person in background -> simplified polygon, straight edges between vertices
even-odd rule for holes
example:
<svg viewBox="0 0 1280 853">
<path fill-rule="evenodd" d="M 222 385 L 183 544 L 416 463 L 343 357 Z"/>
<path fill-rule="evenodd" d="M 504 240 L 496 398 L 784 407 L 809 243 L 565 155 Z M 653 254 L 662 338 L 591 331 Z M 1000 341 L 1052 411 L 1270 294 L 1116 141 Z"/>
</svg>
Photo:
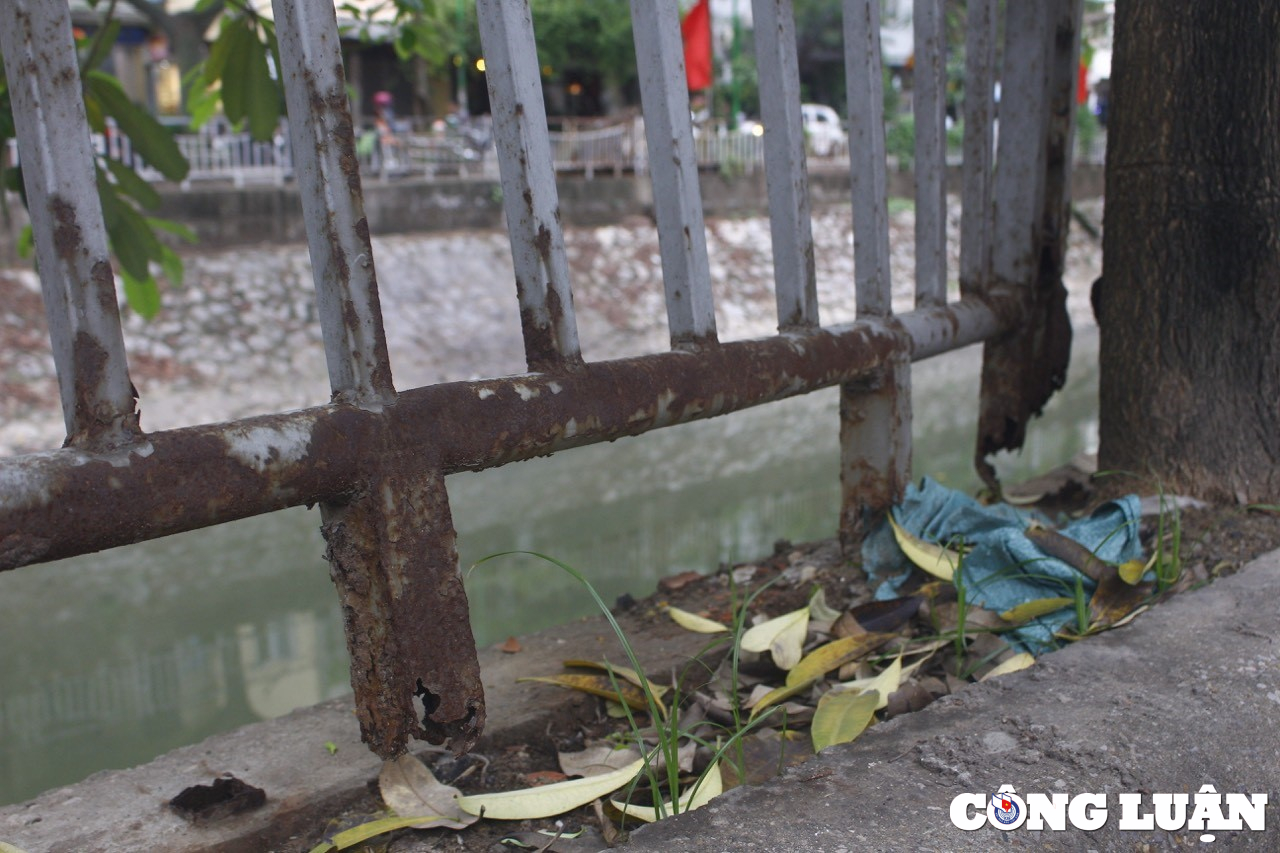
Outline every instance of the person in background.
<svg viewBox="0 0 1280 853">
<path fill-rule="evenodd" d="M 374 124 L 376 132 L 384 170 L 395 166 L 399 158 L 397 153 L 401 142 L 396 138 L 395 119 L 392 94 L 384 90 L 373 94 L 374 114 Z"/>
</svg>

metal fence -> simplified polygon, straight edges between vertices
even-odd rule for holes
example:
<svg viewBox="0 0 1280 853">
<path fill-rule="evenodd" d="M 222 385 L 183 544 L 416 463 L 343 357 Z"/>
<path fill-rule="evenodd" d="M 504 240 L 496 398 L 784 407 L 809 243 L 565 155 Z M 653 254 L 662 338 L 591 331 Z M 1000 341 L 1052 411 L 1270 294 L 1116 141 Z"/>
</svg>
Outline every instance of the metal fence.
<svg viewBox="0 0 1280 853">
<path fill-rule="evenodd" d="M 943 0 L 916 2 L 916 308 L 900 315 L 892 311 L 878 0 L 846 0 L 844 13 L 857 320 L 844 326 L 820 323 L 793 19 L 789 0 L 753 0 L 764 131 L 761 141 L 772 230 L 778 335 L 748 341 L 718 341 L 676 0 L 635 0 L 631 3 L 671 350 L 617 361 L 587 362 L 580 353 L 555 181 L 556 146 L 548 134 L 528 0 L 477 0 L 496 141 L 528 373 L 398 390 L 392 379 L 331 0 L 274 0 L 291 135 L 292 172 L 301 192 L 333 398 L 327 406 L 156 433 L 142 432 L 122 336 L 67 5 L 36 0 L 1 0 L 0 39 L 9 75 L 27 192 L 67 432 L 64 448 L 0 460 L 0 569 L 11 569 L 303 504 L 320 504 L 332 575 L 342 601 L 359 719 L 364 740 L 381 756 L 395 755 L 415 736 L 468 748 L 480 733 L 486 713 L 444 477 L 717 415 L 830 386 L 841 387 L 841 537 L 850 544 L 900 496 L 911 471 L 911 362 L 985 340 L 976 460 L 986 477 L 988 453 L 1020 444 L 1027 420 L 1062 383 L 1070 341 L 1062 283 L 1080 0 L 1006 4 L 1002 71 L 995 67 L 998 0 L 969 0 L 962 229 L 958 299 L 949 294 L 946 245 Z M 994 143 L 991 89 L 998 72 L 1003 84 L 998 145 Z"/>
<path fill-rule="evenodd" d="M 442 132 L 407 132 L 396 134 L 391 144 L 384 144 L 371 129 L 357 135 L 356 153 L 362 176 L 392 180 L 409 177 L 430 179 L 456 177 L 497 179 L 499 171 L 490 132 L 482 125 Z M 284 185 L 294 178 L 293 159 L 286 121 L 271 140 L 260 141 L 217 120 L 192 133 L 177 133 L 174 138 L 191 167 L 181 189 L 208 182 L 228 183 L 237 188 L 252 184 Z M 554 171 L 581 175 L 590 180 L 598 174 L 648 173 L 648 150 L 642 118 L 627 118 L 598 127 L 548 130 Z M 749 175 L 764 168 L 763 135 L 729 129 L 724 123 L 710 122 L 694 128 L 695 157 L 700 168 Z M 128 136 L 113 132 L 91 136 L 96 154 L 132 165 L 146 181 L 161 182 L 164 177 L 134 152 Z M 847 137 L 819 156 L 806 145 L 810 168 L 817 165 L 826 170 L 847 170 L 851 164 Z M 1101 165 L 1105 161 L 1106 132 L 1076 143 L 1072 157 L 1077 164 Z M 963 149 L 950 144 L 946 151 L 947 166 L 963 165 Z M 912 163 L 889 156 L 889 167 L 910 170 Z M 10 141 L 10 163 L 19 163 L 16 139 Z"/>
</svg>

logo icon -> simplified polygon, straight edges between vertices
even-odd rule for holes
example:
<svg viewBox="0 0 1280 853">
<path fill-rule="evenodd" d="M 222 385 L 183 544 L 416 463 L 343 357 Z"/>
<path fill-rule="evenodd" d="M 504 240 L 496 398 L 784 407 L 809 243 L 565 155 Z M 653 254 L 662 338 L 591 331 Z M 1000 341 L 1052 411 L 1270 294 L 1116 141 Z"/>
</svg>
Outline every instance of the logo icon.
<svg viewBox="0 0 1280 853">
<path fill-rule="evenodd" d="M 1006 793 L 997 793 L 991 795 L 990 805 L 991 815 L 998 823 L 1006 826 L 1011 825 L 1018 821 L 1021 811 L 1017 802 Z"/>
</svg>

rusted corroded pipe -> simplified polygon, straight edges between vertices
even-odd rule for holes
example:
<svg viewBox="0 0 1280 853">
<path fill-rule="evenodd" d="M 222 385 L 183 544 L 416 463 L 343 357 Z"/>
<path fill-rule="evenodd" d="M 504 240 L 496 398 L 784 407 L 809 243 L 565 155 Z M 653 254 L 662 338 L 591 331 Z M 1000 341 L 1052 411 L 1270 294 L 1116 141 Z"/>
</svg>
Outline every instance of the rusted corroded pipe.
<svg viewBox="0 0 1280 853">
<path fill-rule="evenodd" d="M 407 454 L 428 453 L 443 473 L 483 469 L 666 426 L 722 414 L 864 377 L 879 369 L 893 354 L 910 346 L 914 360 L 965 344 L 987 330 L 1009 329 L 1017 317 L 1006 303 L 970 301 L 898 318 L 724 344 L 693 352 L 674 352 L 586 365 L 560 372 L 435 385 L 404 392 L 379 414 L 340 404 L 151 434 L 132 446 L 97 455 L 71 448 L 0 460 L 0 570 L 58 559 L 295 506 L 345 498 L 363 483 L 361 447 L 395 447 Z"/>
</svg>

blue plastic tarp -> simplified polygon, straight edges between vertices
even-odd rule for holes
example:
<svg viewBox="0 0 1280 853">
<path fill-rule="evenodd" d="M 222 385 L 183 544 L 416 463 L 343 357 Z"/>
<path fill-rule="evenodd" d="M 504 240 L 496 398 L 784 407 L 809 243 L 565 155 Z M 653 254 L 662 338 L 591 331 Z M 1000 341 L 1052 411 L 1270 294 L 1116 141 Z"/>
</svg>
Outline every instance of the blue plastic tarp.
<svg viewBox="0 0 1280 853">
<path fill-rule="evenodd" d="M 983 506 L 971 497 L 926 478 L 908 487 L 902 502 L 892 510 L 895 519 L 905 530 L 926 541 L 945 545 L 965 542 L 962 576 L 968 602 L 999 613 L 1031 600 L 1075 595 L 1077 580 L 1081 578 L 1086 601 L 1096 584 L 1068 564 L 1043 552 L 1024 532 L 1033 519 L 1045 523 L 1044 516 L 1005 504 Z M 1072 522 L 1057 532 L 1079 542 L 1104 561 L 1118 563 L 1140 556 L 1138 497 L 1132 495 L 1100 506 L 1092 515 Z M 883 580 L 876 592 L 877 600 L 897 596 L 913 567 L 897 544 L 889 524 L 883 523 L 866 538 L 862 548 L 863 568 L 873 581 Z M 1074 609 L 1066 608 L 1038 618 L 1003 635 L 1012 645 L 1037 655 L 1056 646 L 1053 635 L 1074 618 Z"/>
</svg>

